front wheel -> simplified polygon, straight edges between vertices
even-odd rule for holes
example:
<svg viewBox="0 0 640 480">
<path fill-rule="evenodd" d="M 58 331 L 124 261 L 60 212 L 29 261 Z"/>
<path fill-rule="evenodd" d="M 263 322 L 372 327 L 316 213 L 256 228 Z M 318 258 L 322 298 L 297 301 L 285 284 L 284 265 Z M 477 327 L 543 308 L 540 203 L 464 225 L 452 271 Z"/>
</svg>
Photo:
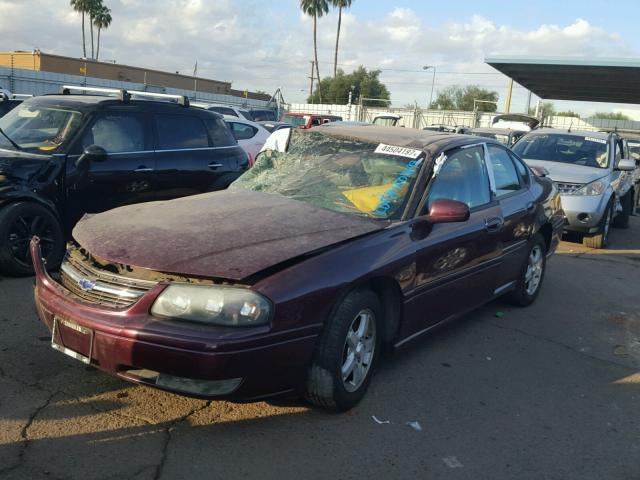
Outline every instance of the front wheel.
<svg viewBox="0 0 640 480">
<path fill-rule="evenodd" d="M 369 385 L 380 350 L 382 311 L 378 297 L 370 290 L 356 290 L 346 297 L 327 321 L 308 374 L 305 397 L 310 402 L 325 409 L 337 411 L 345 411 L 354 407 L 364 395 Z"/>
<path fill-rule="evenodd" d="M 58 219 L 46 208 L 38 204 L 30 202 L 18 202 L 9 205 L 0 210 L 0 269 L 3 273 L 15 276 L 25 276 L 32 275 L 34 271 L 29 248 L 29 242 L 33 236 L 39 236 L 42 254 L 45 259 L 48 269 L 58 268 L 64 253 L 65 239 Z"/>
<path fill-rule="evenodd" d="M 604 249 L 608 244 L 609 233 L 612 221 L 613 211 L 613 201 L 610 201 L 606 209 L 602 219 L 598 227 L 598 231 L 593 234 L 585 234 L 583 237 L 583 245 L 586 247 L 596 249 Z"/>
<path fill-rule="evenodd" d="M 522 269 L 514 290 L 507 294 L 504 298 L 510 303 L 520 306 L 527 306 L 534 302 L 538 295 L 543 281 L 546 268 L 546 243 L 544 239 L 540 234 L 536 234 L 533 238 L 531 242 L 527 259 Z"/>
</svg>

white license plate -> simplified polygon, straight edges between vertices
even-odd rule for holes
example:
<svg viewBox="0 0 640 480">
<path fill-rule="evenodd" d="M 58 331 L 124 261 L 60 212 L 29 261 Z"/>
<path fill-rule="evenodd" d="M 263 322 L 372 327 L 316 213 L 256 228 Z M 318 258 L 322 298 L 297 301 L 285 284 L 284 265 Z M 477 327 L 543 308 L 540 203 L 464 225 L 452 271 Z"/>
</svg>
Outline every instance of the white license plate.
<svg viewBox="0 0 640 480">
<path fill-rule="evenodd" d="M 52 348 L 86 364 L 90 364 L 93 346 L 94 335 L 94 331 L 90 329 L 65 319 L 54 317 L 51 340 L 51 346 Z M 82 335 L 82 337 L 86 337 L 86 341 L 88 342 L 88 357 L 63 345 L 62 342 L 59 343 L 56 337 L 56 333 L 60 334 L 60 325 L 75 331 Z"/>
</svg>

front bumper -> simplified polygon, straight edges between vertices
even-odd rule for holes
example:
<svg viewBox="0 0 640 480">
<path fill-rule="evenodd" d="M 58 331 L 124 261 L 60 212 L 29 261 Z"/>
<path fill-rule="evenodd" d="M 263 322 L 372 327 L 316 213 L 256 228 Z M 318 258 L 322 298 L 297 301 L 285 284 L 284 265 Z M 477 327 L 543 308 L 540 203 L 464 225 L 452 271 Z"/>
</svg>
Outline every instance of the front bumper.
<svg viewBox="0 0 640 480">
<path fill-rule="evenodd" d="M 587 196 L 569 195 L 561 195 L 562 208 L 565 214 L 565 220 L 564 229 L 568 231 L 573 231 L 585 233 L 593 233 L 598 230 L 598 226 L 606 209 L 608 198 L 603 195 Z"/>
<path fill-rule="evenodd" d="M 140 383 L 176 393 L 201 398 L 226 398 L 238 401 L 249 401 L 293 392 L 303 383 L 319 331 L 308 328 L 275 332 L 269 326 L 250 328 L 228 328 L 198 325 L 185 322 L 160 321 L 149 315 L 153 301 L 167 284 L 160 284 L 150 290 L 132 306 L 125 310 L 109 310 L 84 302 L 65 289 L 50 276 L 44 268 L 37 239 L 30 246 L 36 274 L 34 297 L 39 318 L 51 331 L 56 325 L 55 342 L 58 350 L 66 349 L 70 355 L 105 372 L 135 383 Z"/>
</svg>

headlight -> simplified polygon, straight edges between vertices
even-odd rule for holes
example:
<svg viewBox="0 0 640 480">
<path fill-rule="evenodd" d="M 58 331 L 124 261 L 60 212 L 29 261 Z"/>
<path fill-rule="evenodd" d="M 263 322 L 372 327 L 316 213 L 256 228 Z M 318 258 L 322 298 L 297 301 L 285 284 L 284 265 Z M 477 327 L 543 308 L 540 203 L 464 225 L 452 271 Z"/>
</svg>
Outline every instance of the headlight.
<svg viewBox="0 0 640 480">
<path fill-rule="evenodd" d="M 593 196 L 602 194 L 606 188 L 606 184 L 601 180 L 597 180 L 585 185 L 579 189 L 569 194 L 570 195 Z"/>
<path fill-rule="evenodd" d="M 269 320 L 271 305 L 266 298 L 251 290 L 238 287 L 171 284 L 158 296 L 151 309 L 152 315 L 162 318 L 171 318 L 223 326 L 254 326 L 267 324 Z"/>
</svg>

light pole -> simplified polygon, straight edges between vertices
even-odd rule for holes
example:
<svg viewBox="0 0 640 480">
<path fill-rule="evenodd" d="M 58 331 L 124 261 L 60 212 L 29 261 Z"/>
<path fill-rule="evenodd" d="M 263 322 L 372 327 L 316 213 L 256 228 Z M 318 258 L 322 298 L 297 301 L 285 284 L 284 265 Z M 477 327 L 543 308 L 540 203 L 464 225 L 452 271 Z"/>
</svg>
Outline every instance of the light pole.
<svg viewBox="0 0 640 480">
<path fill-rule="evenodd" d="M 426 65 L 422 67 L 424 71 L 431 69 L 433 69 L 433 74 L 431 88 L 430 97 L 429 102 L 426 109 L 430 109 L 432 103 L 433 97 L 434 88 L 436 71 L 436 66 Z"/>
</svg>

